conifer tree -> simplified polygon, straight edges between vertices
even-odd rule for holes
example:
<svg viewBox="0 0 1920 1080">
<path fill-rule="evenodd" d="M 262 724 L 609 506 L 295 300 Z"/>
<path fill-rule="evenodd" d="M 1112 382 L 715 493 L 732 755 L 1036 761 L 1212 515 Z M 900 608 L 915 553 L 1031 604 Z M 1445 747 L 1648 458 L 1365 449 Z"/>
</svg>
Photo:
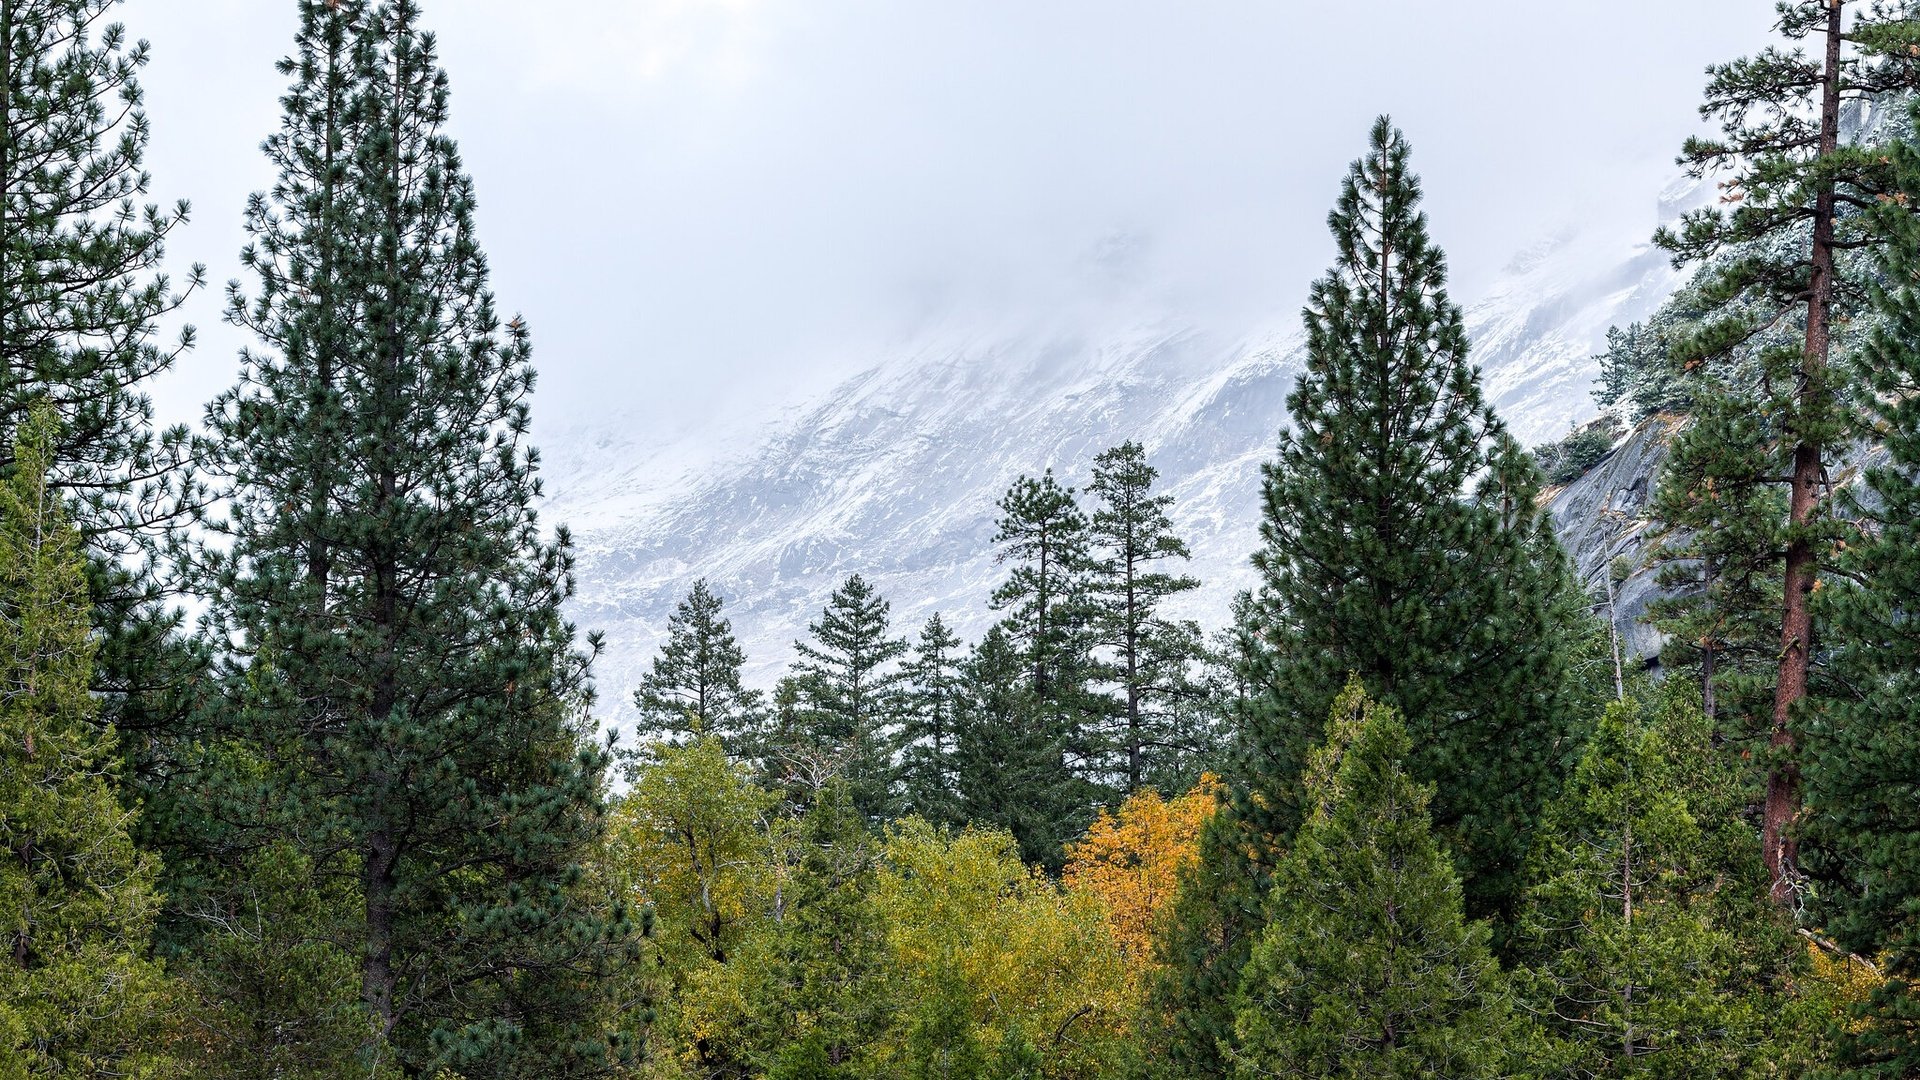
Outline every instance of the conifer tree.
<svg viewBox="0 0 1920 1080">
<path fill-rule="evenodd" d="M 1009 638 L 1022 650 L 1029 673 L 1030 688 L 1037 699 L 1065 698 L 1079 669 L 1078 651 L 1084 644 L 1078 633 L 1084 622 L 1085 577 L 1089 566 L 1089 523 L 1075 501 L 1073 489 L 1060 486 L 1049 469 L 1039 480 L 1022 475 L 1001 499 L 995 542 L 997 562 L 1013 565 L 1007 580 L 993 592 L 993 610 L 1005 611 Z"/>
<path fill-rule="evenodd" d="M 1096 457 L 1089 490 L 1101 504 L 1092 516 L 1089 533 L 1095 553 L 1088 589 L 1095 641 L 1111 655 L 1112 675 L 1123 703 L 1118 736 L 1113 740 L 1125 753 L 1125 789 L 1131 792 L 1161 777 L 1160 760 L 1177 758 L 1195 749 L 1171 721 L 1178 716 L 1176 697 L 1202 645 L 1197 625 L 1165 618 L 1160 608 L 1169 599 L 1199 588 L 1198 579 L 1157 569 L 1163 562 L 1192 558 L 1186 543 L 1175 534 L 1168 512 L 1173 496 L 1152 493 L 1158 472 L 1148 463 L 1143 445 L 1129 441 Z"/>
<path fill-rule="evenodd" d="M 1088 819 L 1080 785 L 1067 766 L 1065 737 L 1052 712 L 1036 702 L 1030 666 L 1003 626 L 993 626 L 974 649 L 963 670 L 965 692 L 958 718 L 955 759 L 956 788 L 965 821 L 1006 830 L 1018 841 L 1023 859 L 1057 872 L 1064 863 L 1063 845 L 1081 832 Z"/>
<path fill-rule="evenodd" d="M 1714 838 L 1701 827 L 1696 811 L 1719 811 L 1703 777 L 1719 771 L 1703 714 L 1670 691 L 1653 707 L 1628 700 L 1608 706 L 1560 802 L 1552 810 L 1530 862 L 1533 883 L 1518 931 L 1518 949 L 1536 960 L 1515 981 L 1545 1029 L 1545 1050 L 1536 1066 L 1557 1076 L 1629 1075 L 1656 1067 L 1663 1075 L 1760 1075 L 1770 1060 L 1766 1000 L 1739 981 L 1741 920 L 1767 917 L 1721 898 L 1751 884 L 1716 857 Z M 1759 873 L 1757 857 L 1741 868 Z"/>
<path fill-rule="evenodd" d="M 1092 565 L 1088 520 L 1076 502 L 1074 490 L 1057 483 L 1050 469 L 1038 480 L 1022 475 L 1002 497 L 996 535 L 996 561 L 1011 566 L 1007 578 L 992 595 L 993 610 L 1004 612 L 1001 627 L 1023 661 L 1028 687 L 1027 706 L 1034 713 L 1025 726 L 1058 738 L 1074 778 L 1085 787 L 1087 801 L 1117 801 L 1123 770 L 1116 768 L 1107 729 L 1113 703 L 1097 694 L 1093 684 L 1099 673 L 1093 654 L 1092 615 L 1087 588 Z"/>
<path fill-rule="evenodd" d="M 357 901 L 330 935 L 357 954 L 367 1028 L 354 1069 L 468 1076 L 596 1075 L 631 1053 L 627 1018 L 602 1015 L 597 978 L 634 949 L 627 913 L 589 905 L 578 865 L 602 829 L 604 757 L 588 743 L 586 664 L 559 609 L 573 588 L 567 534 L 545 541 L 535 515 L 537 454 L 526 444 L 533 373 L 525 325 L 497 316 L 473 223 L 473 186 L 446 132 L 448 85 L 413 0 L 364 9 L 354 4 L 307 5 L 282 140 L 268 145 L 283 177 L 250 216 L 255 296 L 234 289 L 232 318 L 254 329 L 262 348 L 245 356 L 242 382 L 208 409 L 231 504 L 220 550 L 203 554 L 213 593 L 212 629 L 235 649 L 224 679 L 241 740 L 260 764 L 245 775 L 263 828 L 302 849 L 320 882 L 352 874 Z M 350 128 L 328 127 L 339 54 L 350 64 L 337 100 Z M 334 202 L 312 204 L 313 184 L 334 186 Z"/>
<path fill-rule="evenodd" d="M 155 862 L 130 840 L 131 813 L 116 800 L 113 732 L 95 724 L 96 703 L 88 690 L 93 652 L 82 542 L 50 477 L 56 422 L 48 409 L 15 431 L 16 444 L 0 477 L 0 910 L 6 913 L 0 932 L 0 1077 L 148 1075 L 168 1067 L 159 1030 L 171 991 L 158 966 L 147 957 L 157 899 Z"/>
<path fill-rule="evenodd" d="M 1825 501 L 1830 450 L 1849 436 L 1844 386 L 1832 359 L 1836 318 L 1849 304 L 1839 256 L 1872 243 L 1858 225 L 1889 184 L 1885 155 L 1843 139 L 1843 104 L 1914 87 L 1920 67 L 1912 62 L 1920 31 L 1902 4 L 1869 4 L 1855 0 L 1787 0 L 1778 5 L 1778 31 L 1787 41 L 1812 41 L 1814 53 L 1773 49 L 1711 68 L 1701 114 L 1719 124 L 1720 137 L 1688 139 L 1679 161 L 1698 177 L 1724 171 L 1729 197 L 1655 237 L 1682 264 L 1719 259 L 1702 290 L 1708 321 L 1676 351 L 1686 368 L 1697 371 L 1695 401 L 1721 400 L 1705 410 L 1674 456 L 1697 475 L 1676 471 L 1665 485 L 1681 494 L 1665 508 L 1667 523 L 1698 531 L 1724 529 L 1718 504 L 1729 498 L 1768 512 L 1738 518 L 1741 550 L 1708 554 L 1715 569 L 1766 581 L 1760 599 L 1776 598 L 1777 645 L 1766 711 L 1748 722 L 1759 730 L 1733 733 L 1766 742 L 1764 849 L 1776 901 L 1791 902 L 1798 878 L 1792 828 L 1799 807 L 1798 714 L 1812 687 L 1817 638 L 1811 599 L 1825 556 L 1839 537 Z"/>
<path fill-rule="evenodd" d="M 809 625 L 810 640 L 794 643 L 799 657 L 792 672 L 798 697 L 797 730 L 782 753 L 794 758 L 820 757 L 846 782 L 855 807 L 870 822 L 890 817 L 895 793 L 890 744 L 902 716 L 902 674 L 896 661 L 909 650 L 906 640 L 891 636 L 890 605 L 861 575 L 852 575 L 832 594 L 819 619 Z"/>
<path fill-rule="evenodd" d="M 1294 422 L 1264 474 L 1260 589 L 1237 610 L 1235 655 L 1246 687 L 1228 773 L 1233 798 L 1203 836 L 1202 863 L 1184 882 L 1167 953 L 1176 969 L 1155 982 L 1156 1007 L 1164 1019 L 1162 1054 L 1203 1075 L 1219 1070 L 1234 1038 L 1221 991 L 1234 985 L 1252 947 L 1246 933 L 1277 860 L 1304 818 L 1301 781 L 1308 751 L 1321 739 L 1318 721 L 1351 676 L 1405 717 L 1415 746 L 1407 767 L 1418 781 L 1435 784 L 1434 827 L 1462 865 L 1469 915 L 1504 915 L 1515 901 L 1529 829 L 1571 753 L 1568 657 L 1582 603 L 1568 594 L 1572 574 L 1533 498 L 1539 475 L 1483 401 L 1458 308 L 1445 290 L 1445 257 L 1430 243 L 1405 140 L 1384 117 L 1374 125 L 1370 153 L 1352 166 L 1330 220 L 1340 260 L 1313 288 L 1306 314 L 1308 365 L 1287 403 Z"/>
<path fill-rule="evenodd" d="M 963 699 L 961 642 L 936 612 L 924 626 L 904 671 L 905 719 L 901 734 L 901 805 L 903 813 L 917 815 L 934 824 L 952 824 L 962 819 L 955 769 L 958 716 Z"/>
<path fill-rule="evenodd" d="M 1243 789 L 1235 808 L 1257 847 L 1284 842 L 1300 819 L 1298 780 L 1306 751 L 1318 740 L 1314 727 L 1351 673 L 1406 718 L 1416 748 L 1409 767 L 1423 782 L 1437 782 L 1435 824 L 1461 856 L 1471 913 L 1499 913 L 1513 900 L 1528 821 L 1543 803 L 1572 748 L 1559 698 L 1565 689 L 1566 567 L 1531 496 L 1539 479 L 1481 396 L 1477 369 L 1470 364 L 1460 310 L 1446 293 L 1444 256 L 1430 242 L 1406 142 L 1383 117 L 1374 127 L 1370 152 L 1352 168 L 1330 221 L 1341 259 L 1314 287 L 1307 313 L 1308 365 L 1288 403 L 1293 422 L 1265 476 L 1259 592 L 1249 616 L 1253 693 L 1241 737 Z M 1469 484 L 1485 469 L 1495 481 L 1472 500 Z"/>
<path fill-rule="evenodd" d="M 780 963 L 781 1007 L 793 1022 L 783 1044 L 775 1049 L 768 1075 L 785 1080 L 824 1080 L 865 1076 L 893 1006 L 887 993 L 885 937 L 871 900 L 880 855 L 847 784 L 837 779 L 825 785 L 802 823 L 806 851 L 793 880 L 791 905 L 785 917 L 783 948 Z"/>
<path fill-rule="evenodd" d="M 1885 285 L 1874 297 L 1882 321 L 1867 344 L 1864 364 L 1874 394 L 1872 428 L 1885 447 L 1888 462 L 1867 472 L 1867 491 L 1852 510 L 1865 521 L 1864 536 L 1842 556 L 1841 570 L 1856 582 L 1825 591 L 1839 649 L 1835 665 L 1856 694 L 1834 702 L 1817 717 L 1806 764 L 1811 818 L 1808 866 L 1820 883 L 1818 913 L 1842 944 L 1865 955 L 1885 955 L 1889 978 L 1876 994 L 1863 1023 L 1850 1026 L 1843 1048 L 1854 1075 L 1896 1077 L 1920 1073 L 1920 800 L 1920 661 L 1920 425 L 1920 223 L 1910 197 L 1892 199 L 1874 218 Z M 1890 148 L 1899 192 L 1920 193 L 1920 149 L 1907 142 Z"/>
<path fill-rule="evenodd" d="M 181 619 L 168 605 L 175 585 L 165 549 L 205 494 L 190 468 L 187 429 L 156 430 L 148 390 L 194 342 L 191 327 L 169 343 L 160 328 L 203 283 L 198 265 L 177 286 L 163 271 L 167 243 L 189 215 L 184 200 L 168 208 L 148 201 L 151 183 L 144 165 L 150 134 L 139 75 L 151 53 L 112 20 L 118 0 L 3 0 L 0 4 L 0 469 L 35 408 L 51 408 L 58 422 L 50 457 L 51 481 L 68 503 L 88 553 L 88 585 L 98 643 L 92 668 L 101 724 L 115 727 L 126 766 L 119 777 L 126 801 L 157 805 L 172 795 L 161 788 L 191 737 L 184 711 L 189 686 L 204 668 L 203 652 L 175 634 Z M 135 825 L 143 834 L 155 831 L 150 814 Z"/>
<path fill-rule="evenodd" d="M 1519 1032 L 1501 974 L 1489 950 L 1487 926 L 1465 920 L 1458 877 L 1425 812 L 1432 792 L 1412 779 L 1404 763 L 1412 747 L 1408 732 L 1391 709 L 1368 701 L 1356 682 L 1333 704 L 1326 745 L 1318 753 L 1306 783 L 1308 818 L 1276 872 L 1265 926 L 1251 953 L 1239 995 L 1235 1060 L 1241 1076 L 1299 1075 L 1332 1077 L 1515 1076 L 1508 1058 Z"/>
<path fill-rule="evenodd" d="M 745 658 L 722 612 L 722 601 L 704 579 L 697 580 L 669 618 L 667 640 L 633 695 L 641 731 L 671 738 L 720 737 L 736 755 L 749 749 L 760 725 L 762 692 L 742 686 L 741 671 Z"/>
<path fill-rule="evenodd" d="M 1175 898 L 1154 950 L 1158 966 L 1148 983 L 1149 1027 L 1144 1034 L 1151 1055 L 1175 1077 L 1213 1077 L 1231 1075 L 1236 1037 L 1234 996 L 1254 940 L 1264 922 L 1263 902 L 1270 872 L 1261 873 L 1246 846 L 1248 834 L 1229 803 L 1218 808 L 1201 829 L 1198 858 L 1179 874 Z"/>
</svg>

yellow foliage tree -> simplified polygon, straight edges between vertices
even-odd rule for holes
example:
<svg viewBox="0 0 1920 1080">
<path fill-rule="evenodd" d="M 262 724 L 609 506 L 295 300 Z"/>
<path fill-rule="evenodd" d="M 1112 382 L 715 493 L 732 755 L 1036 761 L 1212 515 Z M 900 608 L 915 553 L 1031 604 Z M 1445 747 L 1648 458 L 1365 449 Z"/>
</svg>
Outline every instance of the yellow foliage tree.
<svg viewBox="0 0 1920 1080">
<path fill-rule="evenodd" d="M 778 851 L 780 830 L 773 812 L 779 796 L 756 785 L 747 767 L 729 760 L 719 740 L 710 736 L 679 746 L 658 744 L 636 771 L 633 789 L 615 806 L 601 862 L 611 893 L 637 908 L 650 908 L 656 917 L 646 970 L 633 973 L 637 982 L 653 982 L 660 993 L 660 1016 L 653 1035 L 658 1058 L 648 1076 L 721 1076 L 742 1071 L 753 1050 L 760 985 L 769 967 L 785 868 Z"/>
<path fill-rule="evenodd" d="M 1057 1080 L 1114 1075 L 1136 1007 L 1126 962 L 1106 920 L 1104 909 L 1093 894 L 1066 892 L 1020 861 L 1017 843 L 1006 832 L 967 830 L 954 836 L 914 818 L 889 826 L 885 862 L 876 888 L 875 905 L 886 924 L 892 961 L 907 986 L 902 998 L 930 1008 L 942 999 L 971 1023 L 970 1042 L 983 1049 L 1003 1046 L 1012 1027 L 1037 1050 L 1042 1075 Z M 911 1023 L 898 1027 L 890 1052 L 897 1075 L 913 1075 L 909 1044 Z"/>
<path fill-rule="evenodd" d="M 1209 772 L 1190 793 L 1168 800 L 1149 789 L 1129 797 L 1114 814 L 1103 810 L 1083 839 L 1069 847 L 1063 882 L 1070 893 L 1095 897 L 1104 907 L 1112 931 L 1136 978 L 1152 963 L 1152 944 L 1159 922 L 1174 900 L 1179 872 L 1198 857 L 1200 829 L 1218 806 L 1223 785 Z"/>
</svg>

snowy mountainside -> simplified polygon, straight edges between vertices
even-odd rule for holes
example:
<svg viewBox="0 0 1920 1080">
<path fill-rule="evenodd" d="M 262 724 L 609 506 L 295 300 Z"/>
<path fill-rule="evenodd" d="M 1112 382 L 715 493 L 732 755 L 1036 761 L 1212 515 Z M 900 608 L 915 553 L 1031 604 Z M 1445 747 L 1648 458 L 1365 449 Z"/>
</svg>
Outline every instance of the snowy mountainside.
<svg viewBox="0 0 1920 1080">
<path fill-rule="evenodd" d="M 583 629 L 604 631 L 607 646 L 596 669 L 604 716 L 617 721 L 664 632 L 667 615 L 694 579 L 706 576 L 725 599 L 755 683 L 769 684 L 792 658 L 791 646 L 839 582 L 859 571 L 891 600 L 898 631 L 908 635 L 937 610 L 968 636 L 989 625 L 988 596 L 1001 577 L 992 552 L 996 499 L 1018 475 L 1052 468 L 1068 485 L 1084 486 L 1094 454 L 1130 438 L 1144 443 L 1175 503 L 1175 520 L 1195 552 L 1191 571 L 1205 583 L 1183 611 L 1210 626 L 1223 624 L 1233 594 L 1251 583 L 1247 558 L 1257 542 L 1259 469 L 1271 453 L 1301 361 L 1291 310 L 1282 325 L 1221 332 L 1172 315 L 1121 309 L 1021 327 L 938 329 L 803 406 L 734 433 L 665 445 L 603 427 L 547 432 L 548 519 L 569 523 L 577 545 L 580 591 L 571 613 Z M 1595 413 L 1590 393 L 1607 327 L 1649 314 L 1678 282 L 1663 254 L 1644 244 L 1644 231 L 1590 227 L 1561 234 L 1521 255 L 1466 313 L 1490 399 L 1524 444 L 1555 439 Z"/>
</svg>

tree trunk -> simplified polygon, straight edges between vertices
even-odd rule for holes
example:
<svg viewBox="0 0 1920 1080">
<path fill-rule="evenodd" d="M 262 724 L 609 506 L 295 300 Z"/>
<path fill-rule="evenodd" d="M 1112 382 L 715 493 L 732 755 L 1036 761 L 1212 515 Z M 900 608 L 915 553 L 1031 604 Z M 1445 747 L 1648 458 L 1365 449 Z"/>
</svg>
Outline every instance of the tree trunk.
<svg viewBox="0 0 1920 1080">
<path fill-rule="evenodd" d="M 1798 419 L 1790 493 L 1790 530 L 1785 562 L 1784 608 L 1778 678 L 1769 740 L 1773 755 L 1767 782 L 1763 821 L 1763 857 L 1772 881 L 1771 895 L 1776 902 L 1787 903 L 1795 893 L 1797 843 L 1790 830 L 1799 806 L 1799 777 L 1792 724 L 1795 707 L 1807 695 L 1813 630 L 1810 603 L 1817 569 L 1813 538 L 1810 534 L 1822 469 L 1822 448 L 1816 435 L 1818 414 L 1826 402 L 1826 369 L 1830 339 L 1829 310 L 1833 291 L 1835 194 L 1832 180 L 1821 178 L 1817 191 L 1812 242 L 1811 273 L 1803 357 L 1797 380 Z M 1818 155 L 1824 159 L 1838 148 L 1843 2 L 1829 0 Z"/>
<path fill-rule="evenodd" d="M 1138 672 L 1139 633 L 1137 609 L 1135 556 L 1132 546 L 1132 537 L 1127 537 L 1129 548 L 1126 554 L 1126 684 L 1128 719 L 1128 793 L 1141 789 L 1144 774 L 1142 724 L 1140 708 L 1141 695 Z"/>
<path fill-rule="evenodd" d="M 8 218 L 12 156 L 11 97 L 13 16 L 13 0 L 0 0 L 0 393 L 4 393 L 11 380 L 10 359 L 4 351 L 9 337 L 8 285 L 8 257 L 9 253 Z"/>
<path fill-rule="evenodd" d="M 1717 727 L 1713 727 L 1717 714 L 1717 692 L 1715 687 L 1717 638 L 1714 625 L 1710 622 L 1700 644 L 1702 652 L 1701 676 L 1703 713 L 1711 728 L 1717 745 L 1720 734 Z M 1714 612 L 1711 590 L 1714 579 L 1714 568 L 1712 556 L 1705 558 L 1703 578 L 1708 617 L 1712 619 Z"/>
<path fill-rule="evenodd" d="M 362 997 L 371 1019 L 370 1058 L 384 1057 L 385 1044 L 394 1027 L 393 999 L 396 980 L 393 968 L 393 913 L 394 869 L 397 862 L 397 846 L 390 830 L 381 828 L 371 831 L 367 839 L 362 877 L 365 916 Z"/>
</svg>

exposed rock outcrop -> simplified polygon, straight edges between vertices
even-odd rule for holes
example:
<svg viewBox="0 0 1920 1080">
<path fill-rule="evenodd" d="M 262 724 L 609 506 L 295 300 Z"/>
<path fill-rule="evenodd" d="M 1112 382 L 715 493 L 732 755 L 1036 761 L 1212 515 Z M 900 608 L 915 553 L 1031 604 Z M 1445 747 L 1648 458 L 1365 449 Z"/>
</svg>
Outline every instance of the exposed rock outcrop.
<svg viewBox="0 0 1920 1080">
<path fill-rule="evenodd" d="M 1563 487 L 1549 490 L 1545 496 L 1559 536 L 1596 604 L 1604 604 L 1610 575 L 1616 561 L 1625 560 L 1628 575 L 1614 585 L 1613 616 L 1626 653 L 1650 665 L 1656 660 L 1664 637 L 1644 619 L 1650 604 L 1664 594 L 1648 556 L 1661 528 L 1648 513 L 1672 437 L 1687 423 L 1685 417 L 1662 413 L 1646 420 L 1590 471 Z"/>
</svg>

